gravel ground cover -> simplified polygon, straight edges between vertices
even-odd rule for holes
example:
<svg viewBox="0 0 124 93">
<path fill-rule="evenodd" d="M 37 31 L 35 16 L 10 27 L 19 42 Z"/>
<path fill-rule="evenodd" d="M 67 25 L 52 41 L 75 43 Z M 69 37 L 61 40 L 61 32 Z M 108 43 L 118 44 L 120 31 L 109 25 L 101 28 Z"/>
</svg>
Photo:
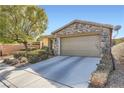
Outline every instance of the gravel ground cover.
<svg viewBox="0 0 124 93">
<path fill-rule="evenodd" d="M 106 88 L 124 88 L 124 63 L 122 64 L 116 64 L 116 70 L 111 73 L 108 79 L 108 84 L 107 82 Z"/>
</svg>

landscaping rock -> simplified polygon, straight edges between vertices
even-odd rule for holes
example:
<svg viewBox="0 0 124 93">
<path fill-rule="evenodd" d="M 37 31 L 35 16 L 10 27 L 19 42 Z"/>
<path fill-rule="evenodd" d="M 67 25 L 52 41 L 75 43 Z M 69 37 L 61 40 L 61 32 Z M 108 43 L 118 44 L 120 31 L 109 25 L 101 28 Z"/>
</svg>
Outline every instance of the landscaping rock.
<svg viewBox="0 0 124 93">
<path fill-rule="evenodd" d="M 28 63 L 28 59 L 25 57 L 20 57 L 19 59 L 20 63 Z"/>
<path fill-rule="evenodd" d="M 97 65 L 97 67 L 96 71 L 93 72 L 91 78 L 90 79 L 90 83 L 89 87 L 104 87 L 106 84 L 108 80 L 108 77 L 111 71 L 113 71 L 113 66 L 112 61 L 111 54 L 108 53 L 104 55 L 103 56 L 101 59 L 100 64 Z"/>
<path fill-rule="evenodd" d="M 21 62 L 17 59 L 12 59 L 10 60 L 11 64 L 9 65 L 15 65 Z"/>
<path fill-rule="evenodd" d="M 12 66 L 16 66 L 17 64 L 17 66 L 28 63 L 28 59 L 25 57 L 21 57 L 17 59 L 16 58 L 12 59 L 5 59 L 3 62 Z"/>
<path fill-rule="evenodd" d="M 11 63 L 10 59 L 4 59 L 4 61 L 3 62 L 7 64 L 11 64 Z"/>
<path fill-rule="evenodd" d="M 94 73 L 93 74 L 90 81 L 92 82 L 90 86 L 93 87 L 104 87 L 107 82 L 108 75 L 109 75 L 108 71 L 104 72 L 100 72 L 98 71 Z"/>
<path fill-rule="evenodd" d="M 4 61 L 3 62 L 7 64 L 14 65 L 20 62 L 19 61 L 18 59 L 4 59 Z"/>
</svg>

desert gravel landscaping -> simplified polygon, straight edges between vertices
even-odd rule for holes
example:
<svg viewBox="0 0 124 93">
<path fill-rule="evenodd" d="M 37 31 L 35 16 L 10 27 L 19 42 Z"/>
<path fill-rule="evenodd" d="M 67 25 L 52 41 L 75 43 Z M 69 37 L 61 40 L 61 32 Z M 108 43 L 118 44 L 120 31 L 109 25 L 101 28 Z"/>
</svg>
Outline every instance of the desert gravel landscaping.
<svg viewBox="0 0 124 93">
<path fill-rule="evenodd" d="M 124 63 L 122 64 L 116 64 L 116 70 L 111 73 L 109 77 L 108 82 L 106 86 L 108 88 L 124 88 Z"/>
<path fill-rule="evenodd" d="M 113 88 L 124 88 L 124 43 L 119 43 L 121 44 L 118 44 L 112 47 L 112 53 L 116 61 L 116 70 L 111 73 L 109 77 L 108 82 L 106 86 L 106 87 Z"/>
</svg>

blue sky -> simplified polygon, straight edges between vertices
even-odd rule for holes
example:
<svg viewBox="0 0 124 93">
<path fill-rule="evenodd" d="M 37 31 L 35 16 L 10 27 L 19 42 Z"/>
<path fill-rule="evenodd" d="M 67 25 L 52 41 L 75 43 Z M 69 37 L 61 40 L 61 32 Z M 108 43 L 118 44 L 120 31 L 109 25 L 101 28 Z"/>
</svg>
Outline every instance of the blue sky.
<svg viewBox="0 0 124 93">
<path fill-rule="evenodd" d="M 41 5 L 40 7 L 44 8 L 46 13 L 48 17 L 48 27 L 46 31 L 45 30 L 45 34 L 49 34 L 57 29 L 62 26 L 66 24 L 75 19 L 85 20 L 90 21 L 102 23 L 116 25 L 120 25 L 122 26 L 121 30 L 120 30 L 118 35 L 117 38 L 122 37 L 124 37 L 124 6 L 99 6 L 101 5 L 97 6 L 89 5 L 90 6 L 82 5 L 72 5 L 74 6 L 70 5 L 66 6 L 67 5 L 43 5 L 43 6 Z"/>
</svg>

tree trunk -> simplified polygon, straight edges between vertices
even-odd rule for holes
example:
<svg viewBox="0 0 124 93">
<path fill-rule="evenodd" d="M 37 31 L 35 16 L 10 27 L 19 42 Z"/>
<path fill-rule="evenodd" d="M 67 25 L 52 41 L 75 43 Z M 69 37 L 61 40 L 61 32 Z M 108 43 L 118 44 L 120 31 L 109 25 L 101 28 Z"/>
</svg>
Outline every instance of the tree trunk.
<svg viewBox="0 0 124 93">
<path fill-rule="evenodd" d="M 25 46 L 25 50 L 28 51 L 28 43 L 27 42 L 23 42 L 24 46 Z"/>
<path fill-rule="evenodd" d="M 28 57 L 28 43 L 27 42 L 23 42 L 25 49 L 25 54 L 26 52 L 25 56 Z"/>
</svg>

